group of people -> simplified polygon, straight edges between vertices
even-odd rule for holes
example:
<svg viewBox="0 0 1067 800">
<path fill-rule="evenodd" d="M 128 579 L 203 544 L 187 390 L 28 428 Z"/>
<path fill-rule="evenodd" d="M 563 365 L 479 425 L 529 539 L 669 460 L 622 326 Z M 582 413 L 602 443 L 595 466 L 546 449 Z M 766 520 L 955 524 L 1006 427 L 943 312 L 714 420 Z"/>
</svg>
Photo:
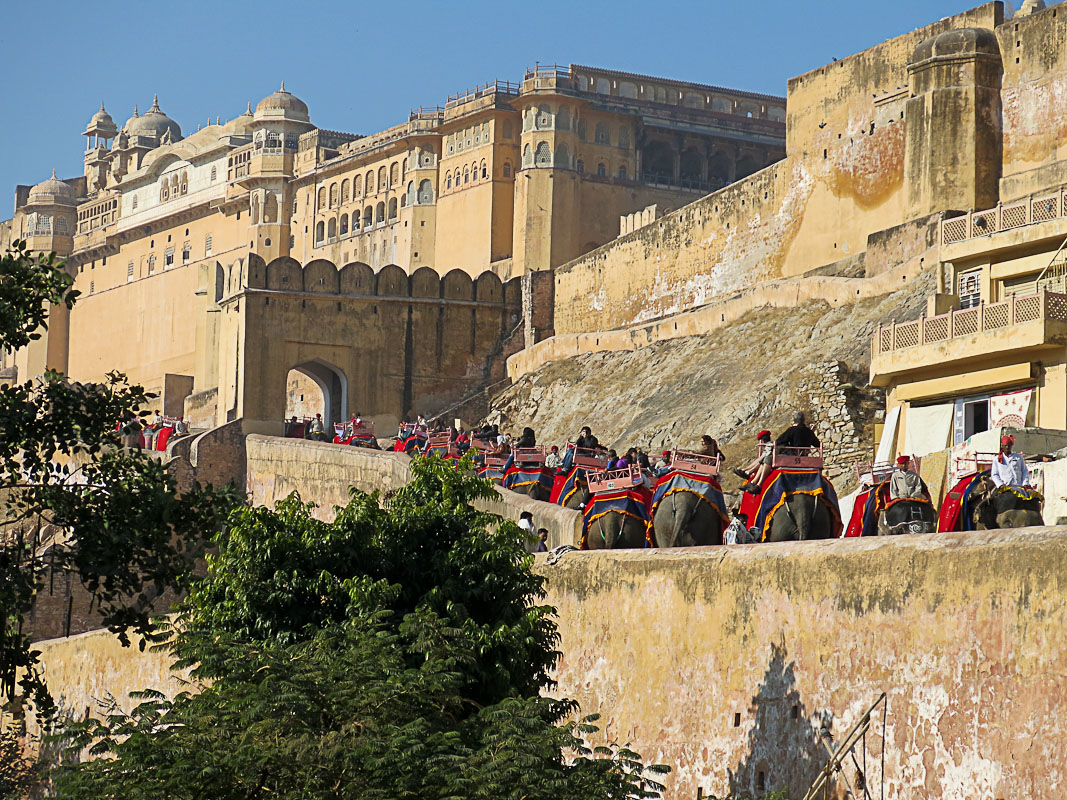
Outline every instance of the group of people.
<svg viewBox="0 0 1067 800">
<path fill-rule="evenodd" d="M 188 435 L 189 431 L 188 425 L 181 414 L 176 419 L 168 420 L 157 410 L 148 421 L 144 415 L 140 414 L 123 424 L 119 423 L 119 430 L 124 446 L 131 449 L 155 450 L 160 448 L 163 431 L 169 428 L 168 439 L 177 438 Z"/>
<path fill-rule="evenodd" d="M 303 423 L 294 415 L 286 422 L 286 436 L 290 435 L 293 430 L 302 424 L 304 425 L 303 437 L 309 440 L 318 441 L 332 441 L 334 436 L 333 431 L 327 432 L 321 413 L 316 413 L 314 417 Z M 368 429 L 361 412 L 356 412 L 349 421 L 345 423 L 340 434 L 341 438 L 348 439 L 360 432 Z"/>
</svg>

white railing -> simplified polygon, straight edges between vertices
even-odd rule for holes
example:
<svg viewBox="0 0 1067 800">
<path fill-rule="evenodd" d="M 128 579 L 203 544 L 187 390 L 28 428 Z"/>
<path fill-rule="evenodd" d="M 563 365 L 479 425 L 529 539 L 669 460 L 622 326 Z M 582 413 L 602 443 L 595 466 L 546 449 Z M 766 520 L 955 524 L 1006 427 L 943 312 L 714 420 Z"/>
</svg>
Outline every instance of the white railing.
<svg viewBox="0 0 1067 800">
<path fill-rule="evenodd" d="M 1032 195 L 1009 204 L 998 204 L 995 208 L 982 211 L 971 211 L 962 216 L 942 220 L 940 224 L 940 239 L 942 246 L 1024 226 L 1067 216 L 1067 188 L 1061 187 L 1056 191 L 1040 195 Z"/>
<path fill-rule="evenodd" d="M 989 304 L 982 303 L 971 308 L 955 310 L 945 314 L 879 327 L 873 335 L 873 352 L 879 354 L 939 342 L 1043 319 L 1067 321 L 1067 294 L 1043 291 L 1036 294 L 1015 296 L 1001 302 Z"/>
</svg>

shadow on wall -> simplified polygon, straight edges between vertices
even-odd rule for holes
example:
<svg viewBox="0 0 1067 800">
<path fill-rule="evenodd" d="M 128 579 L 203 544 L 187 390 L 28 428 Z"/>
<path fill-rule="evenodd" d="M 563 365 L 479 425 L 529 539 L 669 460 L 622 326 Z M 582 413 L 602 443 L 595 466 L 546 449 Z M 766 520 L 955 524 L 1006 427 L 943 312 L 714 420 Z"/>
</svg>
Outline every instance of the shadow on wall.
<svg viewBox="0 0 1067 800">
<path fill-rule="evenodd" d="M 756 695 L 752 698 L 750 709 L 755 721 L 747 737 L 747 753 L 734 768 L 727 771 L 731 798 L 761 797 L 774 792 L 783 792 L 789 798 L 801 798 L 817 777 L 827 759 L 827 748 L 833 746 L 827 737 L 832 728 L 833 718 L 831 712 L 815 712 L 810 715 L 796 686 L 795 675 L 795 662 L 787 662 L 787 648 L 783 645 L 772 644 L 772 656 Z M 735 726 L 741 724 L 742 714 L 736 711 L 732 722 Z"/>
</svg>

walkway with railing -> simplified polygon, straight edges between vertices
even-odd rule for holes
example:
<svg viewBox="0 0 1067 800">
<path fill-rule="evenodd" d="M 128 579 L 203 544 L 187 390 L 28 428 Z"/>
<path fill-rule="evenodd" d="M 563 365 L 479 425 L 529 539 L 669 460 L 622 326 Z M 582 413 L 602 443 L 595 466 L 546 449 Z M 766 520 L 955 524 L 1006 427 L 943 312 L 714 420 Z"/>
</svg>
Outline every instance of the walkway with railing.
<svg viewBox="0 0 1067 800">
<path fill-rule="evenodd" d="M 972 211 L 962 216 L 944 220 L 940 224 L 941 244 L 945 245 L 1063 217 L 1067 217 L 1067 188 L 1061 187 L 1052 193 L 1031 196 L 1008 204 L 998 204 L 995 208 L 982 211 Z"/>
<path fill-rule="evenodd" d="M 1012 297 L 999 303 L 982 304 L 966 309 L 955 310 L 945 314 L 879 327 L 874 334 L 874 353 L 885 353 L 926 344 L 947 341 L 954 338 L 1007 328 L 1016 325 L 1043 319 L 1067 321 L 1067 294 L 1042 291 L 1036 294 Z"/>
</svg>

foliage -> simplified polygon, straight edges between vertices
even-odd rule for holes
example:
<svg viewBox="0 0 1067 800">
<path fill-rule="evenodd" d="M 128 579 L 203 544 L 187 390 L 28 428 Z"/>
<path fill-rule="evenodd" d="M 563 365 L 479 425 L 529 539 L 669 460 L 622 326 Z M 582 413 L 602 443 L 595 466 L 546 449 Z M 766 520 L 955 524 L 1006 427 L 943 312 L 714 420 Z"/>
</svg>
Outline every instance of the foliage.
<svg viewBox="0 0 1067 800">
<path fill-rule="evenodd" d="M 23 755 L 23 746 L 20 740 L 23 731 L 21 726 L 0 731 L 0 798 L 11 798 L 24 797 L 36 782 L 38 771 L 37 765 Z"/>
<path fill-rule="evenodd" d="M 192 669 L 190 689 L 171 701 L 150 692 L 129 714 L 115 708 L 103 720 L 72 725 L 73 745 L 105 757 L 64 768 L 57 777 L 58 796 L 83 800 L 121 796 L 128 800 L 209 797 L 227 800 L 266 798 L 357 798 L 371 800 L 637 798 L 660 796 L 655 778 L 667 768 L 644 765 L 639 755 L 615 745 L 592 749 L 584 742 L 596 733 L 592 718 L 577 720 L 575 703 L 543 696 L 556 658 L 557 633 L 544 599 L 543 578 L 533 573 L 517 526 L 473 508 L 472 502 L 491 493 L 489 485 L 433 457 L 413 460 L 411 482 L 382 505 L 379 496 L 353 492 L 350 503 L 329 523 L 313 519 L 310 507 L 291 496 L 275 509 L 239 509 L 219 536 L 209 575 L 189 595 L 169 643 L 178 663 Z"/>
<path fill-rule="evenodd" d="M 0 502 L 4 504 L 5 523 L 0 532 L 0 695 L 9 702 L 28 697 L 46 720 L 53 706 L 40 675 L 24 622 L 46 577 L 69 569 L 87 592 L 103 623 L 128 643 L 128 630 L 144 637 L 150 630 L 151 602 L 168 590 L 183 587 L 206 540 L 219 529 L 236 497 L 231 491 L 192 487 L 180 495 L 161 462 L 143 453 L 121 448 L 115 422 L 132 418 L 151 398 L 141 387 L 129 385 L 123 375 L 111 372 L 103 383 L 78 383 L 52 371 L 38 379 L 0 388 Z M 0 347 L 12 350 L 39 338 L 52 307 L 73 305 L 78 293 L 71 288 L 73 278 L 52 257 L 32 257 L 20 241 L 0 261 Z"/>
</svg>

